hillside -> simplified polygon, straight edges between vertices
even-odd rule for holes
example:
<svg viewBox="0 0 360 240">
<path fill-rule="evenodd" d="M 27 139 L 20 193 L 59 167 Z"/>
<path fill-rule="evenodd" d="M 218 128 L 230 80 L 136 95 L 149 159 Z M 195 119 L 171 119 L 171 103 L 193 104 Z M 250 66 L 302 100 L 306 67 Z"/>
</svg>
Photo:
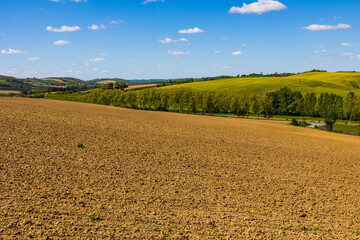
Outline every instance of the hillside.
<svg viewBox="0 0 360 240">
<path fill-rule="evenodd" d="M 118 78 L 102 78 L 98 79 L 95 79 L 87 81 L 87 83 L 92 84 L 103 84 L 119 82 L 124 82 L 128 85 L 140 85 L 149 84 L 166 81 L 165 79 L 141 79 L 129 80 Z"/>
<path fill-rule="evenodd" d="M 155 83 L 160 82 L 166 80 L 160 79 L 155 79 L 145 80 L 141 79 L 137 80 L 127 80 L 119 78 L 109 78 L 95 79 L 87 81 L 75 78 L 67 77 L 59 77 L 35 78 L 17 78 L 10 76 L 6 76 L 0 75 L 0 90 L 17 90 L 32 89 L 55 88 L 52 90 L 56 90 L 56 88 L 60 88 L 73 87 L 90 89 L 91 88 L 96 88 L 98 84 L 104 84 L 112 82 L 112 83 L 124 81 L 128 85 L 141 85 Z"/>
<path fill-rule="evenodd" d="M 187 87 L 198 90 L 205 90 L 221 92 L 231 95 L 246 93 L 253 93 L 262 94 L 271 91 L 278 90 L 283 87 L 288 87 L 293 90 L 298 90 L 303 93 L 310 92 L 314 92 L 318 95 L 325 92 L 333 93 L 344 96 L 350 91 L 360 94 L 360 73 L 354 72 L 338 72 L 334 73 L 322 72 L 313 72 L 309 73 L 303 73 L 285 77 L 257 77 L 253 78 L 249 77 L 245 78 L 233 78 L 209 81 L 197 82 L 163 87 L 167 89 Z"/>
<path fill-rule="evenodd" d="M 84 85 L 87 83 L 84 81 L 79 79 L 66 77 L 54 77 L 38 79 L 39 78 L 17 78 L 9 76 L 4 76 L 0 75 L 0 90 L 20 90 L 27 89 L 52 88 L 61 88 L 68 87 L 74 85 Z"/>
</svg>

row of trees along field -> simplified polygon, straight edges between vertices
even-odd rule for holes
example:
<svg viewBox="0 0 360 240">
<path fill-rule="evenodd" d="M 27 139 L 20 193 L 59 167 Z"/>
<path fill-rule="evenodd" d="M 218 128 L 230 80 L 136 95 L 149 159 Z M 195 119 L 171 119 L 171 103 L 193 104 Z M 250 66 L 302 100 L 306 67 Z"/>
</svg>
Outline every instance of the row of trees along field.
<svg viewBox="0 0 360 240">
<path fill-rule="evenodd" d="M 252 113 L 258 116 L 261 114 L 268 118 L 274 115 L 301 116 L 322 117 L 335 120 L 340 119 L 359 120 L 360 116 L 360 102 L 352 91 L 344 98 L 341 96 L 331 93 L 323 93 L 318 97 L 313 93 L 307 93 L 304 95 L 300 92 L 284 87 L 279 90 L 265 94 L 267 95 L 246 94 L 230 96 L 219 93 L 207 91 L 202 91 L 185 88 L 173 89 L 149 89 L 137 91 L 124 91 L 113 89 L 99 89 L 93 90 L 87 93 L 45 93 L 44 98 L 92 103 L 139 109 L 193 113 L 214 114 L 234 114 L 238 116 L 245 116 Z"/>
</svg>

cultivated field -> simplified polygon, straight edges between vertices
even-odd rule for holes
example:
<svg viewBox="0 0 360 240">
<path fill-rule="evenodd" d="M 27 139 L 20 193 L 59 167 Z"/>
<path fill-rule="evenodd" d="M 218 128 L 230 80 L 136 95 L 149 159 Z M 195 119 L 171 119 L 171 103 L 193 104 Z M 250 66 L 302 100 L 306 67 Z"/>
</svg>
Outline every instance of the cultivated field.
<svg viewBox="0 0 360 240">
<path fill-rule="evenodd" d="M 125 109 L 107 106 L 39 99 L 8 98 L 2 97 L 0 101 L 0 239 L 110 239 L 161 239 L 170 237 L 178 239 L 356 239 L 360 233 L 360 138 L 286 125 L 282 122 L 199 116 Z M 83 144 L 84 148 L 77 147 L 79 142 Z"/>
<path fill-rule="evenodd" d="M 342 96 L 346 96 L 351 91 L 355 92 L 357 95 L 360 94 L 360 73 L 356 72 L 338 72 L 334 73 L 330 72 L 312 72 L 299 74 L 286 77 L 257 77 L 221 79 L 219 80 L 205 81 L 169 86 L 164 88 L 180 88 L 185 87 L 197 90 L 206 90 L 220 92 L 231 95 L 248 93 L 265 94 L 266 92 L 278 90 L 283 87 L 287 87 L 294 91 L 298 90 L 304 94 L 308 92 L 313 92 L 319 95 L 326 92 L 330 93 L 334 93 Z"/>
<path fill-rule="evenodd" d="M 7 94 L 12 93 L 19 94 L 20 92 L 21 91 L 13 90 L 0 90 L 0 94 Z"/>
<path fill-rule="evenodd" d="M 157 86 L 157 84 L 145 84 L 141 85 L 131 85 L 124 89 L 127 90 L 131 90 L 144 88 L 148 88 Z"/>
</svg>

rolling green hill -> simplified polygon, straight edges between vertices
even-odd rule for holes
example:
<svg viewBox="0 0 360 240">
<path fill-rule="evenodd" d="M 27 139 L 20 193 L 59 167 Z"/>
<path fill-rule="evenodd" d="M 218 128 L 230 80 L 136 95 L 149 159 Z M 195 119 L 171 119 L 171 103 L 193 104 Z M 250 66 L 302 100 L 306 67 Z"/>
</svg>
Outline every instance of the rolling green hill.
<svg viewBox="0 0 360 240">
<path fill-rule="evenodd" d="M 356 72 L 338 72 L 334 73 L 324 72 L 310 72 L 308 73 L 303 73 L 285 77 L 257 77 L 253 78 L 249 77 L 245 78 L 234 78 L 217 80 L 200 82 L 189 83 L 178 85 L 166 86 L 165 89 L 184 88 L 189 88 L 197 90 L 205 90 L 226 93 L 224 94 L 232 95 L 244 93 L 249 93 L 264 94 L 267 92 L 278 90 L 283 87 L 287 87 L 293 90 L 298 90 L 303 93 L 312 92 L 316 93 L 318 95 L 325 92 L 339 94 L 337 95 L 345 96 L 350 90 L 360 95 L 360 73 Z"/>
<path fill-rule="evenodd" d="M 35 89 L 52 87 L 50 88 L 61 88 L 68 87 L 72 85 L 84 85 L 86 82 L 82 80 L 74 78 L 58 77 L 53 77 L 40 79 L 36 78 L 17 78 L 8 76 L 4 76 L 0 75 L 0 89 L 6 90 L 7 89 L 12 90 Z"/>
</svg>

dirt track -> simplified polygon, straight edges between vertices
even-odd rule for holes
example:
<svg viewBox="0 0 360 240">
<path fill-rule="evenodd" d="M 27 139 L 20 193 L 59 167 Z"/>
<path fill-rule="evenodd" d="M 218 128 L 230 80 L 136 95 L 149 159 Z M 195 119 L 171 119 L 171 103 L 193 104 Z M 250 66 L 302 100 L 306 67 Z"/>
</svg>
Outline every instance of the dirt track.
<svg viewBox="0 0 360 240">
<path fill-rule="evenodd" d="M 111 232 L 115 230 L 114 239 L 161 239 L 171 235 L 175 239 L 356 239 L 360 226 L 360 137 L 335 134 L 322 131 L 289 126 L 279 122 L 211 117 L 131 110 L 97 105 L 37 99 L 4 98 L 0 99 L 0 239 L 90 239 L 109 239 Z M 76 147 L 79 142 L 83 143 L 85 148 Z"/>
</svg>

